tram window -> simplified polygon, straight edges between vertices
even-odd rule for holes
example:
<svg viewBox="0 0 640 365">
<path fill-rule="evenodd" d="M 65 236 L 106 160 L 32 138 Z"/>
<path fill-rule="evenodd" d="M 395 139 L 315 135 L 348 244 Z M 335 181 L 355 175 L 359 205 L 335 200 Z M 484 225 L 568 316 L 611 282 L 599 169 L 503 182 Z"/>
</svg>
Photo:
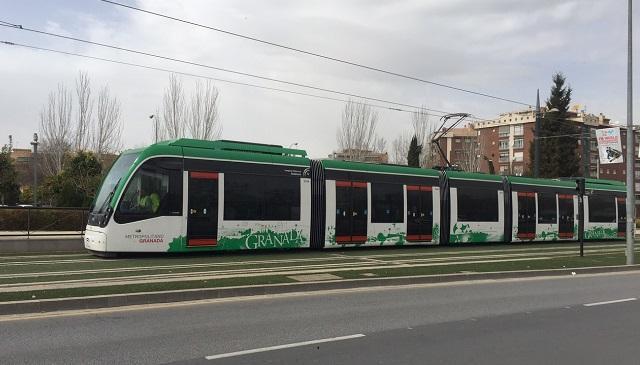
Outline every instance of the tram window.
<svg viewBox="0 0 640 365">
<path fill-rule="evenodd" d="M 557 223 L 556 193 L 539 193 L 537 194 L 538 198 L 538 223 Z"/>
<path fill-rule="evenodd" d="M 371 183 L 371 190 L 372 214 L 372 223 L 403 223 L 404 200 L 403 186 L 399 184 L 375 183 Z"/>
<path fill-rule="evenodd" d="M 465 187 L 457 187 L 457 193 L 458 221 L 465 222 L 495 222 L 499 221 L 498 212 L 498 189 L 473 187 Z"/>
<path fill-rule="evenodd" d="M 588 197 L 589 213 L 589 221 L 591 222 L 612 223 L 616 222 L 616 202 L 614 197 L 610 195 L 605 195 L 595 194 Z"/>
<path fill-rule="evenodd" d="M 264 176 L 264 213 L 263 220 L 280 221 L 295 221 L 300 220 L 300 180 L 298 177 L 276 176 Z"/>
<path fill-rule="evenodd" d="M 114 219 L 119 223 L 127 223 L 160 216 L 177 216 L 182 215 L 182 168 L 181 161 L 177 159 L 160 158 L 147 161 L 138 169 L 133 177 L 129 182 L 116 211 Z"/>
<path fill-rule="evenodd" d="M 300 220 L 300 177 L 258 175 L 246 174 L 226 173 L 224 180 L 224 220 L 242 220 L 253 221 L 258 220 L 281 221 L 295 221 Z"/>
</svg>

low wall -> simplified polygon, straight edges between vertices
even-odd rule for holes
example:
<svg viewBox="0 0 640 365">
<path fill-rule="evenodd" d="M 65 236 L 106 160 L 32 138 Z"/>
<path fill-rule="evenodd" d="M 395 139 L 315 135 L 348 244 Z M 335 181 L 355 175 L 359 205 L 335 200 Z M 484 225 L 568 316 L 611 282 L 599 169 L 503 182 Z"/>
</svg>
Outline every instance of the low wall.
<svg viewBox="0 0 640 365">
<path fill-rule="evenodd" d="M 84 251 L 83 236 L 44 236 L 36 237 L 32 236 L 28 238 L 26 237 L 0 237 L 0 254 L 5 253 L 47 252 L 61 252 Z"/>
</svg>

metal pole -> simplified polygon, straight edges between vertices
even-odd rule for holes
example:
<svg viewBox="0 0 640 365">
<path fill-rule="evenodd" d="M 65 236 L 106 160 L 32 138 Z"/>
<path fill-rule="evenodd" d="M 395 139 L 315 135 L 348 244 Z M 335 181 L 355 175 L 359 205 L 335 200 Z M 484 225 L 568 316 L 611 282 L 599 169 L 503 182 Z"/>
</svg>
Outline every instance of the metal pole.
<svg viewBox="0 0 640 365">
<path fill-rule="evenodd" d="M 540 153 L 540 148 L 539 135 L 541 126 L 540 115 L 540 105 L 539 88 L 537 94 L 535 118 L 534 143 L 534 177 L 539 177 Z"/>
<path fill-rule="evenodd" d="M 34 133 L 33 137 L 33 141 L 30 143 L 33 145 L 34 151 L 32 159 L 33 171 L 33 176 L 34 182 L 32 194 L 33 198 L 33 205 L 36 206 L 37 204 L 37 187 L 38 183 L 37 176 L 37 153 L 38 141 L 38 137 L 37 133 Z"/>
<path fill-rule="evenodd" d="M 590 158 L 589 134 L 589 129 L 587 125 L 585 120 L 583 120 L 582 127 L 582 139 L 583 149 L 582 153 L 583 165 L 583 177 L 589 178 Z"/>
<path fill-rule="evenodd" d="M 627 194 L 626 205 L 626 265 L 634 265 L 634 249 L 635 223 L 635 214 L 634 210 L 635 206 L 634 181 L 634 165 L 635 160 L 634 151 L 634 143 L 632 95 L 632 0 L 628 0 L 628 42 L 627 87 L 627 120 L 626 175 Z"/>
</svg>

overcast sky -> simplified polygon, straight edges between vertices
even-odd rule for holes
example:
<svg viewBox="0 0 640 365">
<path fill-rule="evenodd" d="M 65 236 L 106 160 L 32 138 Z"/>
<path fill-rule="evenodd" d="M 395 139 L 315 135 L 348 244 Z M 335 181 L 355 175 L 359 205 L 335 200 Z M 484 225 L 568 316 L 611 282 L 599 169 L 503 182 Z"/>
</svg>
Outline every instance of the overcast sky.
<svg viewBox="0 0 640 365">
<path fill-rule="evenodd" d="M 543 101 L 548 95 L 553 72 L 563 71 L 574 91 L 573 102 L 585 105 L 588 112 L 604 114 L 622 122 L 626 121 L 626 1 L 478 0 L 350 0 L 298 0 L 208 1 L 120 0 L 125 3 L 220 28 L 409 75 L 535 104 L 535 89 L 540 88 Z M 522 106 L 436 87 L 304 55 L 95 1 L 0 0 L 0 20 L 30 27 L 210 65 L 382 99 L 489 118 Z M 13 134 L 15 147 L 28 147 L 33 132 L 38 130 L 39 113 L 49 94 L 59 82 L 71 87 L 80 69 L 88 72 L 95 91 L 106 83 L 121 102 L 125 147 L 141 147 L 152 142 L 150 116 L 160 104 L 169 77 L 168 73 L 0 45 L 0 144 L 7 143 L 9 134 Z M 336 133 L 344 103 L 281 93 L 218 82 L 223 138 L 286 145 L 298 142 L 312 157 L 324 157 L 336 148 Z M 238 81 L 337 97 L 342 97 L 147 57 L 0 27 L 0 39 Z M 388 147 L 397 135 L 410 128 L 410 114 L 380 108 L 379 134 L 388 139 Z M 184 86 L 189 93 L 197 79 L 183 76 Z"/>
</svg>

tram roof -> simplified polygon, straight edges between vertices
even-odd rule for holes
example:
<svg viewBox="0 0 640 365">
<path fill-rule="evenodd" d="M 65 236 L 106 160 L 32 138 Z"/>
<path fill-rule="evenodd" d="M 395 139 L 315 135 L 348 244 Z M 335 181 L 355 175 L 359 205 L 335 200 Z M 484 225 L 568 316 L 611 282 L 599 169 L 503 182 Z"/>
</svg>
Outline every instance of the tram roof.
<svg viewBox="0 0 640 365">
<path fill-rule="evenodd" d="M 385 164 L 377 163 L 373 163 L 339 160 L 329 159 L 325 159 L 321 162 L 326 169 L 339 170 L 343 170 L 363 172 L 381 173 L 403 175 L 413 175 L 438 178 L 441 173 L 437 170 L 424 168 L 412 167 L 404 165 Z"/>
<path fill-rule="evenodd" d="M 507 176 L 508 181 L 514 184 L 530 185 L 541 186 L 546 186 L 566 188 L 575 189 L 576 185 L 575 181 L 566 180 L 550 179 L 533 178 L 529 177 L 513 176 Z"/>
</svg>

